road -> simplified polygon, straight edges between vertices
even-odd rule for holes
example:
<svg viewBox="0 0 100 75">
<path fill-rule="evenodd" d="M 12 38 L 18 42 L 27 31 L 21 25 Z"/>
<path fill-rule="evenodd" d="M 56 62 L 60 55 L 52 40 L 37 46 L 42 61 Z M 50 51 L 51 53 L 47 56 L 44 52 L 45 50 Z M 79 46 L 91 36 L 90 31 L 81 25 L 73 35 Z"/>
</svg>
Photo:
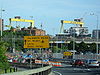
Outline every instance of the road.
<svg viewBox="0 0 100 75">
<path fill-rule="evenodd" d="M 56 75 L 100 75 L 100 68 L 89 68 L 77 67 L 73 67 L 70 65 L 64 65 L 61 67 L 53 67 L 52 70 L 55 74 Z"/>
</svg>

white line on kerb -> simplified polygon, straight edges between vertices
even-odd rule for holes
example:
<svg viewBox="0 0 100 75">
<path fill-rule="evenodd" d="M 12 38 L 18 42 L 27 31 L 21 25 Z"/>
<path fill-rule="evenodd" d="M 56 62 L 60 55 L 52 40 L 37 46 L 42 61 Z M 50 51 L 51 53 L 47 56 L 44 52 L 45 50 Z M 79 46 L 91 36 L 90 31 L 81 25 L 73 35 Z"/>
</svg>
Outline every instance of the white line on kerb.
<svg viewBox="0 0 100 75">
<path fill-rule="evenodd" d="M 60 72 L 54 71 L 52 71 L 60 75 L 62 75 Z"/>
</svg>

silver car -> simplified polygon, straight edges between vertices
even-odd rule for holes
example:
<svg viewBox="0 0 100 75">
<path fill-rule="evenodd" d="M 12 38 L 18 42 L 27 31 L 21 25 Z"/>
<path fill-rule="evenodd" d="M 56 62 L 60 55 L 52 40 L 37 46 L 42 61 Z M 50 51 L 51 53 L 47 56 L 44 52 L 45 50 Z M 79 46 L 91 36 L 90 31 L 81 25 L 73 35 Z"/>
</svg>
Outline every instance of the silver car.
<svg viewBox="0 0 100 75">
<path fill-rule="evenodd" d="M 93 60 L 89 59 L 91 60 L 86 60 L 85 65 L 87 67 L 99 67 L 99 64 L 97 60 Z"/>
</svg>

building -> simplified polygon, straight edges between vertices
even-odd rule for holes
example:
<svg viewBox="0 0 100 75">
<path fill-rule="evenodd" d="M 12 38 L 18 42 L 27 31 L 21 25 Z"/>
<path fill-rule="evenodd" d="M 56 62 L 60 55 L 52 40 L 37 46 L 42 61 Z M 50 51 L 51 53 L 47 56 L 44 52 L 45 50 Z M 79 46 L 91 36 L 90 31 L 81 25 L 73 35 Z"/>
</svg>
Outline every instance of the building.
<svg viewBox="0 0 100 75">
<path fill-rule="evenodd" d="M 1 24 L 2 26 L 2 32 L 4 29 L 4 20 L 2 19 L 0 19 L 0 32 L 1 30 Z"/>
<path fill-rule="evenodd" d="M 42 35 L 46 35 L 46 31 L 41 29 L 37 29 L 36 27 L 32 28 L 33 27 L 30 27 L 26 28 L 21 28 L 21 31 L 26 31 L 31 35 L 35 36 Z"/>
<path fill-rule="evenodd" d="M 93 30 L 92 34 L 92 38 L 95 39 L 97 38 L 97 32 L 98 34 L 98 39 L 100 39 L 100 30 Z"/>
<path fill-rule="evenodd" d="M 25 32 L 23 31 L 28 32 L 26 33 L 32 35 L 30 36 L 34 36 L 43 35 L 41 36 L 46 35 L 46 31 L 41 29 L 37 29 L 35 26 L 34 28 L 30 27 L 26 28 L 25 27 L 23 28 L 13 28 L 10 30 L 5 30 L 8 31 L 21 32 Z"/>
</svg>

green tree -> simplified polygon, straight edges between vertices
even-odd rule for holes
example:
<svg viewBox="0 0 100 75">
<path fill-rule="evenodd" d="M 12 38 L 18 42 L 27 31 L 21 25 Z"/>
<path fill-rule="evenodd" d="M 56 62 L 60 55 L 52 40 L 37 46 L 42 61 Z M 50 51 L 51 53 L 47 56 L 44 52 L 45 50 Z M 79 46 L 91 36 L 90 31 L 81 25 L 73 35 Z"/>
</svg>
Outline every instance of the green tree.
<svg viewBox="0 0 100 75">
<path fill-rule="evenodd" d="M 68 49 L 71 50 L 73 49 L 73 41 L 70 41 L 69 45 L 68 43 Z"/>
<path fill-rule="evenodd" d="M 54 52 L 52 53 L 56 53 L 60 52 L 60 48 L 56 47 L 58 46 L 53 46 L 52 51 Z"/>
<path fill-rule="evenodd" d="M 63 51 L 68 50 L 68 46 L 65 44 L 60 45 L 62 46 L 60 52 L 65 52 Z"/>
<path fill-rule="evenodd" d="M 28 31 L 15 31 L 13 32 L 14 27 L 11 27 L 10 30 L 3 31 L 3 37 L 2 38 L 4 41 L 9 43 L 9 47 L 8 51 L 12 52 L 11 51 L 11 50 L 14 46 L 15 43 L 15 49 L 18 50 L 24 50 L 23 47 L 23 40 L 21 40 L 25 37 L 23 36 L 29 36 L 30 35 Z"/>
<path fill-rule="evenodd" d="M 96 53 L 96 43 L 91 43 L 93 44 L 89 45 L 89 50 L 94 53 Z"/>
<path fill-rule="evenodd" d="M 69 50 L 73 50 L 73 43 L 75 46 L 75 51 L 77 48 L 77 43 L 74 41 L 70 41 L 69 45 L 68 43 L 68 48 Z"/>
<path fill-rule="evenodd" d="M 64 44 L 63 43 L 61 49 L 68 49 L 68 46 Z"/>
<path fill-rule="evenodd" d="M 9 64 L 7 60 L 7 57 L 5 55 L 7 48 L 8 44 L 4 42 L 0 42 L 0 69 L 5 69 L 9 68 Z"/>
<path fill-rule="evenodd" d="M 23 39 L 22 41 L 18 40 L 15 42 L 15 44 L 16 50 L 20 51 L 23 50 L 24 43 Z"/>
<path fill-rule="evenodd" d="M 88 45 L 82 41 L 79 45 L 78 51 L 80 52 L 84 52 L 88 50 Z"/>
</svg>

